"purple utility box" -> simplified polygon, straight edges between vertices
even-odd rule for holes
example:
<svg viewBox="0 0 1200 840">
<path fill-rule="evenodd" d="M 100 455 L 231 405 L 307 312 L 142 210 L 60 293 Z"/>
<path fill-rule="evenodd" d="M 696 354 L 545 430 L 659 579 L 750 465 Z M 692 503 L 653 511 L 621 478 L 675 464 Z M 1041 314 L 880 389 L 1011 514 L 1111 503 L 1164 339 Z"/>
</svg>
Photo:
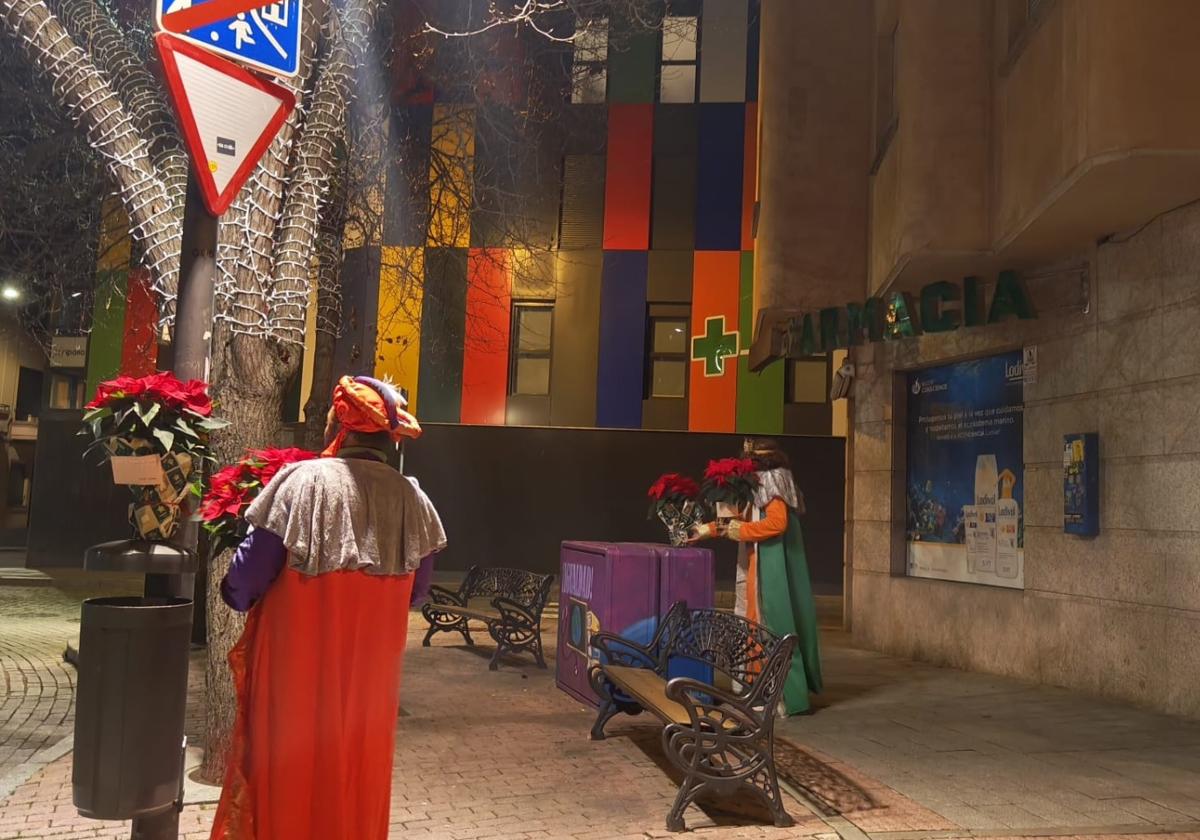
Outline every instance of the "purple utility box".
<svg viewBox="0 0 1200 840">
<path fill-rule="evenodd" d="M 598 702 L 587 678 L 591 660 L 590 637 L 599 631 L 610 632 L 644 643 L 652 638 L 658 619 L 676 600 L 685 600 L 690 607 L 712 607 L 715 584 L 713 554 L 709 549 L 672 547 L 663 545 L 623 543 L 564 542 L 561 553 L 559 613 L 556 683 L 561 689 L 579 701 L 595 706 Z"/>
</svg>

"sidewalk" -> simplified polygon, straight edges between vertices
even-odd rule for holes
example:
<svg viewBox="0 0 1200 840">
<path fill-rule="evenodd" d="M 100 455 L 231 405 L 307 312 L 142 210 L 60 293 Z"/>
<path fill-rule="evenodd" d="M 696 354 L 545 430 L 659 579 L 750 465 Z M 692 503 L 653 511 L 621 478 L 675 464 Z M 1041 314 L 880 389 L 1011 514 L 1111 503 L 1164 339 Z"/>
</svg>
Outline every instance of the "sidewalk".
<svg viewBox="0 0 1200 840">
<path fill-rule="evenodd" d="M 940 669 L 854 650 L 842 634 L 831 633 L 825 640 L 826 703 L 815 715 L 786 722 L 777 751 L 794 797 L 787 802 L 798 826 L 781 830 L 756 821 L 750 806 L 714 801 L 687 813 L 689 827 L 696 838 L 793 838 L 907 840 L 918 837 L 1087 835 L 1146 836 L 1170 832 L 1200 840 L 1200 725 L 1002 679 Z M 391 836 L 427 840 L 615 840 L 669 836 L 662 826 L 676 787 L 663 767 L 658 728 L 643 716 L 614 718 L 604 743 L 586 739 L 593 714 L 555 689 L 552 674 L 518 658 L 489 673 L 485 633 L 475 651 L 444 635 L 430 650 L 419 647 L 419 616 L 413 619 L 399 727 Z M 2 707 L 27 710 L 21 722 L 0 714 L 0 766 L 0 840 L 49 837 L 71 840 L 129 836 L 128 826 L 81 820 L 71 806 L 69 745 L 72 673 L 54 658 L 62 653 L 59 635 L 73 632 L 79 596 L 48 587 L 0 588 L 0 665 L 8 678 Z M 206 838 L 217 790 L 192 786 L 182 823 L 185 838 Z"/>
</svg>

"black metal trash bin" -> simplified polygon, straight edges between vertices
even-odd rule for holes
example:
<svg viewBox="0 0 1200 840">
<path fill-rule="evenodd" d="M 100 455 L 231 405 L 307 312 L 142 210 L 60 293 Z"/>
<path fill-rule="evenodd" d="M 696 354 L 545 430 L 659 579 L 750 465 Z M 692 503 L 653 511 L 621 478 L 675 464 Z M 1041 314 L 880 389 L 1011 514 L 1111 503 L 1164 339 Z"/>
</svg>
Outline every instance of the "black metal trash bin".
<svg viewBox="0 0 1200 840">
<path fill-rule="evenodd" d="M 86 600 L 82 607 L 74 741 L 73 794 L 75 806 L 84 817 L 121 821 L 160 812 L 176 804 L 180 790 L 192 609 L 191 599 L 173 598 L 115 597 Z"/>
</svg>

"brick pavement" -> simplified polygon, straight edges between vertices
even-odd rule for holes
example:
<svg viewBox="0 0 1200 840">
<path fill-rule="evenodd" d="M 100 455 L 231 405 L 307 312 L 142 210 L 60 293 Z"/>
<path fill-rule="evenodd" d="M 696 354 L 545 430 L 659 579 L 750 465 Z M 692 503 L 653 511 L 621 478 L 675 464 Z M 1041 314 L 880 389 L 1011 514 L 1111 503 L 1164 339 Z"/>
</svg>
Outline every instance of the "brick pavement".
<svg viewBox="0 0 1200 840">
<path fill-rule="evenodd" d="M 827 640 L 828 705 L 813 716 L 788 722 L 779 758 L 800 792 L 788 805 L 799 824 L 788 831 L 764 825 L 745 803 L 709 802 L 687 813 L 694 836 L 724 839 L 806 837 L 822 840 L 916 840 L 922 838 L 1094 835 L 1114 840 L 1140 840 L 1171 831 L 1184 840 L 1200 840 L 1200 812 L 1190 810 L 1200 788 L 1196 755 L 1198 725 L 1006 680 L 933 668 L 854 650 L 835 634 Z M 663 766 L 656 727 L 643 718 L 617 717 L 605 743 L 586 740 L 592 714 L 553 688 L 552 675 L 518 659 L 495 673 L 486 671 L 487 646 L 472 652 L 448 636 L 424 650 L 411 637 L 397 750 L 391 836 L 429 840 L 614 840 L 668 836 L 661 828 L 676 787 Z M 60 662 L 63 639 L 72 633 L 79 595 L 0 588 L 0 656 L 7 678 L 2 708 L 22 709 L 22 723 L 0 726 L 0 749 L 12 750 L 0 765 L 0 786 L 17 758 L 69 734 L 72 671 Z M 0 787 L 0 840 L 41 837 L 68 840 L 129 837 L 127 825 L 80 820 L 70 803 L 70 754 L 39 767 L 9 795 Z M 181 824 L 186 840 L 206 838 L 216 791 L 191 795 Z M 188 730 L 198 730 L 200 680 L 194 680 Z"/>
</svg>

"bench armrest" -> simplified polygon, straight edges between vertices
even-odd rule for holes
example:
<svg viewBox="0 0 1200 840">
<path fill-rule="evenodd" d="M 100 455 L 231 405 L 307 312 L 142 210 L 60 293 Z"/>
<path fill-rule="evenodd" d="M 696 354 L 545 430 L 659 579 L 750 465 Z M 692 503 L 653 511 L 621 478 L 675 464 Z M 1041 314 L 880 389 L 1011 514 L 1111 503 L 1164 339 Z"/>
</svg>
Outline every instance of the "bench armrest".
<svg viewBox="0 0 1200 840">
<path fill-rule="evenodd" d="M 774 709 L 754 708 L 742 694 L 730 692 L 708 683 L 685 677 L 677 677 L 668 682 L 665 691 L 667 697 L 685 707 L 690 715 L 693 728 L 699 728 L 703 725 L 734 733 L 753 734 L 759 732 L 767 721 L 772 719 Z"/>
<path fill-rule="evenodd" d="M 611 633 L 601 632 L 591 637 L 590 642 L 592 648 L 599 654 L 597 658 L 603 663 L 623 665 L 658 671 L 658 662 L 649 649 L 634 642 Z"/>
<path fill-rule="evenodd" d="M 467 606 L 467 599 L 460 593 L 452 591 L 437 585 L 431 585 L 429 592 L 429 602 L 438 605 L 465 607 Z"/>
<path fill-rule="evenodd" d="M 539 623 L 538 619 L 525 605 L 506 597 L 500 596 L 493 599 L 492 604 L 500 614 L 502 620 L 507 623 L 526 624 L 530 626 L 535 626 Z"/>
</svg>

